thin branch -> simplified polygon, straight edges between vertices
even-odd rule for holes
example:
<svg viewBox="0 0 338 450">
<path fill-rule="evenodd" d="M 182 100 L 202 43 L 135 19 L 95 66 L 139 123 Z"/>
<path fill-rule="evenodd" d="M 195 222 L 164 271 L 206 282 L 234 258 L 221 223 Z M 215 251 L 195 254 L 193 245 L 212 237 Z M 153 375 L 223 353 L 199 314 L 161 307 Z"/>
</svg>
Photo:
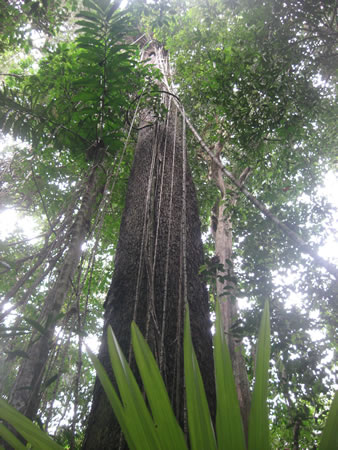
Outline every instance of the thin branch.
<svg viewBox="0 0 338 450">
<path fill-rule="evenodd" d="M 22 239 L 22 240 L 11 243 L 5 243 L 5 246 L 8 247 L 12 247 L 18 245 L 20 245 L 33 240 L 38 239 L 42 237 L 45 237 L 48 233 L 47 231 L 36 236 L 29 238 Z"/>
<path fill-rule="evenodd" d="M 54 268 L 61 257 L 64 250 L 61 250 L 49 263 L 48 267 L 43 271 L 29 288 L 22 296 L 19 301 L 18 301 L 0 315 L 0 324 L 13 310 L 17 310 L 20 307 L 24 305 L 27 301 L 34 293 L 36 289 L 42 282 L 46 277 Z M 4 304 L 4 302 L 1 303 Z"/>
<path fill-rule="evenodd" d="M 26 76 L 24 75 L 10 73 L 0 73 L 0 76 L 10 76 L 21 79 L 22 78 Z"/>
</svg>

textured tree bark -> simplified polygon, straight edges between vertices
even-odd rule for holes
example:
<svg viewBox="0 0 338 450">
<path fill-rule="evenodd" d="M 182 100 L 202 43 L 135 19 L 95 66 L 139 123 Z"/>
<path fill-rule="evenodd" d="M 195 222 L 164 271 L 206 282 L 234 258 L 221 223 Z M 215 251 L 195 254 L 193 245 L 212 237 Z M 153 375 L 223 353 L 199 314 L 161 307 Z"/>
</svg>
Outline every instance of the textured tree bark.
<svg viewBox="0 0 338 450">
<path fill-rule="evenodd" d="M 90 218 L 94 208 L 98 192 L 97 173 L 98 167 L 94 165 L 89 176 L 82 199 L 81 205 L 71 229 L 71 238 L 69 248 L 64 260 L 58 277 L 53 288 L 47 294 L 39 322 L 45 329 L 45 333 L 34 332 L 26 352 L 28 357 L 23 360 L 9 398 L 9 403 L 19 411 L 31 419 L 34 419 L 39 405 L 40 398 L 39 394 L 43 377 L 44 371 L 48 358 L 50 346 L 54 333 L 57 317 L 60 312 L 69 289 L 81 255 L 81 246 L 84 241 L 90 225 Z"/>
<path fill-rule="evenodd" d="M 183 236 L 186 236 L 187 299 L 189 304 L 193 341 L 205 384 L 211 411 L 215 409 L 212 350 L 207 290 L 198 277 L 199 268 L 203 261 L 203 253 L 196 195 L 189 168 L 186 175 L 186 235 L 182 223 L 183 203 L 182 135 L 181 126 L 175 127 L 175 111 L 171 110 L 167 124 L 158 124 L 140 131 L 129 181 L 124 213 L 122 219 L 112 282 L 105 304 L 105 325 L 99 357 L 112 380 L 106 340 L 107 325 L 111 325 L 127 358 L 130 351 L 130 326 L 133 318 L 147 339 L 160 366 L 174 410 L 181 424 L 185 423 L 185 403 L 183 371 L 183 321 L 184 311 Z M 120 432 L 109 403 L 98 380 L 95 385 L 93 402 L 83 449 L 119 449 Z"/>
<path fill-rule="evenodd" d="M 222 171 L 218 165 L 211 161 L 211 174 L 220 191 L 220 195 L 221 199 L 217 203 L 214 208 L 213 232 L 215 241 L 215 253 L 224 269 L 224 271 L 217 271 L 216 289 L 221 308 L 224 329 L 230 353 L 242 419 L 244 431 L 247 439 L 248 433 L 248 423 L 251 399 L 248 378 L 244 360 L 241 339 L 233 335 L 232 330 L 232 326 L 238 318 L 238 310 L 236 298 L 236 286 L 233 280 L 234 274 L 232 264 L 232 226 L 230 207 L 236 203 L 236 195 L 232 193 L 229 201 L 226 200 L 226 192 L 228 188 L 224 181 Z M 215 147 L 215 156 L 219 159 L 222 147 L 219 142 Z M 250 172 L 246 170 L 240 177 L 242 183 Z"/>
</svg>

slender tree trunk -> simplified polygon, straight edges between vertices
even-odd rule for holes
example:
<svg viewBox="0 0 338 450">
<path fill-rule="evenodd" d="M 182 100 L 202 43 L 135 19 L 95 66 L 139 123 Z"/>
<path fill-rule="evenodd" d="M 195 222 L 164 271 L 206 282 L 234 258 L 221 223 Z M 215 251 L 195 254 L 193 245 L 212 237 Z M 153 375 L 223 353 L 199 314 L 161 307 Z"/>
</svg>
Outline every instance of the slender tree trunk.
<svg viewBox="0 0 338 450">
<path fill-rule="evenodd" d="M 184 184 L 184 168 L 182 142 L 182 127 L 176 120 L 176 108 L 172 108 L 166 125 L 155 125 L 140 132 L 129 182 L 124 213 L 122 219 L 112 282 L 105 304 L 105 324 L 99 358 L 113 381 L 113 376 L 110 366 L 106 338 L 107 325 L 111 325 L 126 357 L 130 354 L 130 326 L 133 318 L 147 339 L 159 364 L 175 412 L 183 427 L 185 421 L 185 403 L 183 369 L 183 322 L 185 296 L 189 302 L 193 340 L 205 384 L 211 410 L 215 409 L 211 334 L 207 292 L 198 275 L 203 258 L 199 218 L 195 191 L 189 168 L 186 172 L 186 180 Z M 120 432 L 109 403 L 101 386 L 97 380 L 84 445 L 84 449 L 120 449 Z"/>
<path fill-rule="evenodd" d="M 39 322 L 46 330 L 42 333 L 36 330 L 33 334 L 27 350 L 27 358 L 23 359 L 20 369 L 12 389 L 9 399 L 10 404 L 22 413 L 31 419 L 34 418 L 38 409 L 40 398 L 39 394 L 43 377 L 45 367 L 48 359 L 49 351 L 55 328 L 58 316 L 71 286 L 72 280 L 78 264 L 81 254 L 81 246 L 84 241 L 90 225 L 90 218 L 95 205 L 98 192 L 97 174 L 98 166 L 93 166 L 87 182 L 79 211 L 74 221 L 71 231 L 71 238 L 69 248 L 64 260 L 58 277 L 53 288 L 47 294 Z"/>
<path fill-rule="evenodd" d="M 293 430 L 293 450 L 299 450 L 299 441 L 301 428 L 302 422 L 300 418 L 298 416 L 295 420 Z"/>
<path fill-rule="evenodd" d="M 215 242 L 215 252 L 219 262 L 224 270 L 217 270 L 216 288 L 217 296 L 220 301 L 224 329 L 230 353 L 244 430 L 247 439 L 248 433 L 248 424 L 250 405 L 250 392 L 247 372 L 243 355 L 243 348 L 241 340 L 238 336 L 234 336 L 232 327 L 238 318 L 238 309 L 236 297 L 236 285 L 233 279 L 234 275 L 233 271 L 232 232 L 231 208 L 236 203 L 237 198 L 235 193 L 226 194 L 229 187 L 225 184 L 222 171 L 218 165 L 211 161 L 211 173 L 214 180 L 220 191 L 220 199 L 215 206 L 213 211 L 214 215 L 212 225 Z M 215 156 L 219 159 L 222 147 L 219 142 L 215 147 Z M 247 169 L 241 176 L 241 181 L 243 183 L 249 172 Z"/>
</svg>

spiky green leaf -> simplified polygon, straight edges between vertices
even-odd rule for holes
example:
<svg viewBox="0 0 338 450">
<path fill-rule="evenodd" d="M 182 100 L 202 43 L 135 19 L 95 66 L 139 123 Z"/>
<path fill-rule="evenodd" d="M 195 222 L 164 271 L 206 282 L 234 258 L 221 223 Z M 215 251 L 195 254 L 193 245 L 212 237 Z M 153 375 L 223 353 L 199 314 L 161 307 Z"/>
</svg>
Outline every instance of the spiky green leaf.
<svg viewBox="0 0 338 450">
<path fill-rule="evenodd" d="M 201 375 L 191 338 L 189 312 L 188 306 L 185 315 L 184 338 L 184 366 L 186 390 L 186 396 L 188 417 L 189 433 L 192 450 L 200 450 L 207 449 L 209 450 L 216 449 L 216 441 L 213 427 L 208 405 Z"/>
<path fill-rule="evenodd" d="M 133 347 L 137 364 L 152 412 L 153 419 L 157 426 L 157 430 L 161 443 L 161 448 L 171 450 L 174 444 L 177 450 L 186 450 L 187 448 L 182 430 L 179 425 L 173 412 L 165 386 L 154 357 L 147 344 L 135 323 L 132 323 L 132 339 Z"/>
<path fill-rule="evenodd" d="M 319 450 L 330 450 L 338 448 L 338 429 L 337 431 L 338 423 L 338 391 L 336 391 L 334 398 L 332 402 L 328 417 L 326 423 L 325 427 L 323 431 L 322 436 L 320 441 Z"/>
<path fill-rule="evenodd" d="M 256 370 L 255 377 L 255 383 L 252 397 L 252 401 L 249 420 L 248 446 L 249 450 L 270 450 L 269 437 L 269 426 L 267 400 L 268 392 L 270 349 L 270 330 L 269 307 L 268 301 L 266 301 L 261 321 L 257 344 Z"/>
<path fill-rule="evenodd" d="M 235 383 L 233 373 L 230 355 L 225 337 L 220 309 L 220 305 L 217 300 L 216 307 L 216 329 L 214 339 L 214 358 L 215 370 L 216 392 L 217 405 L 216 416 L 216 427 L 218 448 L 223 449 L 232 448 L 238 450 L 245 450 L 246 448 L 244 433 Z"/>
</svg>

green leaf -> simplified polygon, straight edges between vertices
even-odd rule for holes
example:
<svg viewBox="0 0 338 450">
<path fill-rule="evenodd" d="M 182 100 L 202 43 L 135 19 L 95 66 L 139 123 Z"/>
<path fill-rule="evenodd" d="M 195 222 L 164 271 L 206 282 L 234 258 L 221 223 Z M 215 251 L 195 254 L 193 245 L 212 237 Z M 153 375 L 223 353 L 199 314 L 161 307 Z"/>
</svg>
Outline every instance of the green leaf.
<svg viewBox="0 0 338 450">
<path fill-rule="evenodd" d="M 95 47 L 97 46 L 104 47 L 104 45 L 100 39 L 95 38 L 91 35 L 92 36 L 83 35 L 85 36 L 79 36 L 77 39 L 77 43 L 86 44 L 87 44 L 91 47 Z"/>
<path fill-rule="evenodd" d="M 131 450 L 135 449 L 136 450 L 137 446 L 129 432 L 130 425 L 123 406 L 108 376 L 104 368 L 98 359 L 91 351 L 87 346 L 87 351 L 92 362 L 96 370 L 97 375 L 100 381 L 109 401 L 111 405 L 115 415 L 120 425 L 128 445 Z"/>
<path fill-rule="evenodd" d="M 218 449 L 227 449 L 246 450 L 245 439 L 235 383 L 234 379 L 230 355 L 224 332 L 219 302 L 217 300 L 216 307 L 216 330 L 214 338 L 214 358 L 215 370 L 216 392 L 217 405 L 216 416 L 216 426 Z"/>
<path fill-rule="evenodd" d="M 24 320 L 43 335 L 46 333 L 46 329 L 37 321 L 31 318 L 25 317 L 24 316 Z"/>
<path fill-rule="evenodd" d="M 24 439 L 34 447 L 34 449 L 43 450 L 59 450 L 63 448 L 53 441 L 46 433 L 41 430 L 26 417 L 16 410 L 6 402 L 0 398 L 0 418 L 7 422 L 20 432 Z"/>
<path fill-rule="evenodd" d="M 77 33 L 87 33 L 91 35 L 95 35 L 100 36 L 102 29 L 95 24 L 91 22 L 89 22 L 85 20 L 80 20 L 76 22 L 77 25 L 81 27 L 81 28 L 77 30 Z"/>
<path fill-rule="evenodd" d="M 126 24 L 126 11 L 115 11 L 113 15 L 111 16 L 110 23 L 114 26 L 117 24 Z M 113 7 L 113 6 L 107 11 L 107 15 L 111 15 Z"/>
<path fill-rule="evenodd" d="M 0 436 L 9 444 L 16 450 L 25 450 L 26 446 L 9 430 L 2 424 L 0 424 Z"/>
<path fill-rule="evenodd" d="M 135 357 L 151 409 L 153 418 L 157 426 L 157 430 L 161 443 L 161 448 L 171 450 L 173 447 L 173 443 L 175 443 L 175 449 L 187 449 L 187 447 L 182 429 L 180 427 L 174 414 L 170 403 L 165 385 L 159 371 L 157 364 L 153 355 L 136 324 L 132 322 L 132 340 Z"/>
<path fill-rule="evenodd" d="M 111 9 L 107 10 L 106 15 L 107 20 L 110 20 L 111 19 L 113 15 L 116 10 L 116 5 L 114 4 L 109 8 Z"/>
<path fill-rule="evenodd" d="M 88 107 L 88 101 L 94 102 L 98 102 L 99 100 L 99 96 L 97 92 L 89 91 L 83 91 L 73 97 L 78 101 L 86 102 L 85 103 Z M 91 107 L 90 112 L 90 114 L 93 114 L 94 111 Z M 81 108 L 80 112 L 83 113 L 83 111 Z"/>
<path fill-rule="evenodd" d="M 92 10 L 91 12 L 87 11 L 82 11 L 75 16 L 78 18 L 88 20 L 98 25 L 102 26 L 103 24 L 103 17 L 98 14 L 94 11 Z"/>
<path fill-rule="evenodd" d="M 206 271 L 208 270 L 208 265 L 206 264 L 202 264 L 199 268 L 199 272 L 197 273 L 201 274 Z"/>
<path fill-rule="evenodd" d="M 104 12 L 101 8 L 99 4 L 100 3 L 96 3 L 90 0 L 84 0 L 83 2 L 83 6 L 87 7 L 89 9 L 93 9 L 99 14 L 103 17 L 104 16 Z"/>
<path fill-rule="evenodd" d="M 86 78 L 80 79 L 82 80 L 77 80 L 73 82 L 73 86 L 76 87 L 89 88 L 87 87 L 93 88 L 92 93 L 90 93 L 90 96 L 93 101 L 98 97 L 97 94 L 96 89 L 98 85 L 98 81 L 97 81 L 94 76 L 92 79 Z"/>
<path fill-rule="evenodd" d="M 54 375 L 47 380 L 44 385 L 45 389 L 46 388 L 51 385 L 51 384 L 57 380 L 59 375 L 57 374 Z"/>
<path fill-rule="evenodd" d="M 190 329 L 189 308 L 187 307 L 185 316 L 184 337 L 184 366 L 186 390 L 186 396 L 188 416 L 189 433 L 192 450 L 209 450 L 216 449 L 216 441 L 208 405 L 202 379 L 197 360 L 193 347 Z"/>
<path fill-rule="evenodd" d="M 326 423 L 325 427 L 323 431 L 322 436 L 320 441 L 319 450 L 330 450 L 338 448 L 338 433 L 337 429 L 338 423 L 338 391 L 336 391 L 334 398 L 332 402 L 328 417 Z"/>
<path fill-rule="evenodd" d="M 133 374 L 119 346 L 111 327 L 108 327 L 107 336 L 109 353 L 112 366 L 124 407 L 129 426 L 128 430 L 140 449 L 161 449 L 160 441 L 156 433 L 156 429 L 144 400 L 142 394 Z"/>
<path fill-rule="evenodd" d="M 269 439 L 269 426 L 267 401 L 268 389 L 270 349 L 270 331 L 269 308 L 269 303 L 266 301 L 261 321 L 257 345 L 257 354 L 256 365 L 255 384 L 252 397 L 252 401 L 249 419 L 248 448 L 250 450 L 267 450 L 270 448 Z"/>
</svg>

